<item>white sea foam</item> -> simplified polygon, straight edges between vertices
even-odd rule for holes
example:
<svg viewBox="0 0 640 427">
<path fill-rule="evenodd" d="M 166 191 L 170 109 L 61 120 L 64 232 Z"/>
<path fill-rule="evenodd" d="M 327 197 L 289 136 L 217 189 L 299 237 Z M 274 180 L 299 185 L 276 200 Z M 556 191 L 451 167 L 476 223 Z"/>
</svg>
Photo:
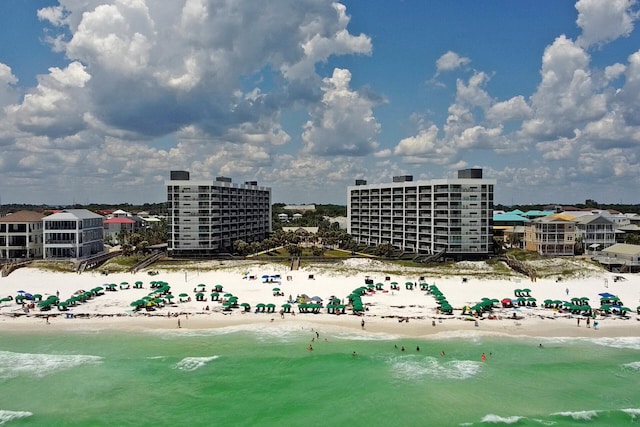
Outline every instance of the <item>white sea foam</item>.
<svg viewBox="0 0 640 427">
<path fill-rule="evenodd" d="M 185 357 L 175 365 L 175 369 L 186 371 L 194 371 L 204 366 L 209 362 L 220 357 L 218 356 L 211 356 L 207 357 Z"/>
<path fill-rule="evenodd" d="M 633 370 L 640 371 L 640 362 L 631 362 L 629 363 L 623 364 L 622 367 L 625 368 Z"/>
<path fill-rule="evenodd" d="M 575 420 L 591 420 L 598 416 L 598 411 L 594 410 L 587 411 L 567 411 L 555 413 L 551 415 L 557 415 L 571 418 Z"/>
<path fill-rule="evenodd" d="M 483 417 L 481 421 L 484 423 L 505 424 L 514 424 L 518 422 L 518 421 L 524 417 L 517 416 L 513 416 L 505 417 L 493 414 L 488 414 Z"/>
<path fill-rule="evenodd" d="M 24 411 L 18 411 L 0 410 L 0 426 L 6 423 L 16 419 L 24 418 L 34 415 L 30 412 Z"/>
<path fill-rule="evenodd" d="M 481 364 L 477 362 L 465 360 L 452 360 L 442 363 L 439 359 L 432 357 L 428 357 L 421 359 L 417 359 L 413 357 L 400 357 L 394 359 L 392 362 L 393 375 L 402 379 L 411 380 L 427 376 L 442 379 L 453 379 L 462 380 L 470 378 L 478 374 L 481 368 Z"/>
<path fill-rule="evenodd" d="M 38 377 L 42 377 L 59 370 L 68 369 L 87 364 L 94 364 L 102 362 L 102 358 L 98 356 L 86 355 L 35 354 L 23 353 L 17 353 L 5 351 L 0 351 L 0 379 L 6 379 L 15 377 L 19 375 L 30 375 Z"/>
<path fill-rule="evenodd" d="M 640 350 L 640 337 L 602 337 L 604 338 L 593 339 L 592 342 L 599 345 L 604 346 L 615 348 L 626 349 L 631 349 Z"/>
</svg>

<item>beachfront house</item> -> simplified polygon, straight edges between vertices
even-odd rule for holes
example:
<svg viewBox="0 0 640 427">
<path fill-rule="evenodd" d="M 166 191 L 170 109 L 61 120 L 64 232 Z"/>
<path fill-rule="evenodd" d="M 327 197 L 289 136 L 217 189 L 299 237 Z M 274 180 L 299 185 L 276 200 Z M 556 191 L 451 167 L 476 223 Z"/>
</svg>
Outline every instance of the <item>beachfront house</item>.
<svg viewBox="0 0 640 427">
<path fill-rule="evenodd" d="M 258 186 L 257 181 L 249 181 L 242 184 L 233 183 L 230 177 L 218 177 L 214 180 L 205 180 L 191 181 L 189 171 L 170 171 L 171 180 L 165 182 L 167 190 L 168 208 L 167 226 L 168 230 L 168 251 L 170 256 L 179 257 L 196 257 L 228 253 L 233 250 L 233 243 L 239 240 L 249 243 L 262 241 L 272 232 L 271 188 Z"/>
<path fill-rule="evenodd" d="M 525 226 L 525 249 L 529 251 L 533 251 L 537 252 L 541 255 L 556 256 L 570 256 L 574 254 L 574 249 L 576 241 L 575 221 L 572 216 L 564 214 L 553 214 L 535 218 Z"/>
<path fill-rule="evenodd" d="M 640 272 L 640 245 L 624 244 L 615 244 L 600 251 L 594 259 L 606 267 L 609 271 L 620 272 Z"/>
<path fill-rule="evenodd" d="M 581 215 L 575 219 L 576 234 L 581 242 L 584 252 L 593 253 L 609 247 L 615 244 L 615 224 L 607 218 L 599 214 Z"/>
<path fill-rule="evenodd" d="M 104 252 L 103 234 L 104 228 L 103 223 L 104 217 L 85 209 L 67 209 L 43 218 L 43 232 L 44 236 L 43 255 L 44 259 L 83 259 Z"/>
<path fill-rule="evenodd" d="M 18 258 L 27 259 L 42 258 L 43 254 L 43 214 L 37 212 L 22 210 L 0 218 L 0 259 L 14 259 Z"/>
<path fill-rule="evenodd" d="M 440 179 L 425 181 L 414 181 L 411 175 L 394 177 L 392 183 L 368 184 L 366 180 L 357 179 L 355 185 L 347 188 L 347 231 L 357 243 L 371 245 L 390 244 L 404 251 L 431 257 L 446 257 L 456 259 L 472 259 L 485 258 L 493 253 L 493 203 L 495 180 L 483 178 L 482 169 L 467 169 L 458 171 L 458 179 Z"/>
</svg>

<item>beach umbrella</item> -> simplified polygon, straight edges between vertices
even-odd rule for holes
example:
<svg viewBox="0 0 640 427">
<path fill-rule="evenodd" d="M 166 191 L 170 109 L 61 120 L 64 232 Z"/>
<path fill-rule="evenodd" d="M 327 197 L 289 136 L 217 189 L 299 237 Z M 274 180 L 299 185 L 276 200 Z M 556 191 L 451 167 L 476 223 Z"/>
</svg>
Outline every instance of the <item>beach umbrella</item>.
<svg viewBox="0 0 640 427">
<path fill-rule="evenodd" d="M 604 298 L 608 298 L 616 296 L 610 293 L 606 292 L 604 293 L 597 294 L 600 296 Z"/>
<path fill-rule="evenodd" d="M 199 287 L 206 288 L 206 285 L 201 283 L 196 286 Z"/>
<path fill-rule="evenodd" d="M 204 293 L 200 292 L 199 292 L 194 295 L 197 297 L 204 297 Z"/>
<path fill-rule="evenodd" d="M 179 294 L 179 297 L 184 298 L 184 297 L 188 297 L 188 294 L 184 293 Z"/>
<path fill-rule="evenodd" d="M 318 296 L 314 296 L 310 299 L 313 301 L 322 301 L 322 298 Z"/>
<path fill-rule="evenodd" d="M 276 287 L 277 288 L 273 288 L 272 291 L 275 292 L 279 292 L 280 290 L 280 288 Z"/>
<path fill-rule="evenodd" d="M 215 285 L 215 288 L 214 286 L 215 291 L 220 292 L 223 290 L 223 286 L 218 284 L 219 285 Z"/>
</svg>

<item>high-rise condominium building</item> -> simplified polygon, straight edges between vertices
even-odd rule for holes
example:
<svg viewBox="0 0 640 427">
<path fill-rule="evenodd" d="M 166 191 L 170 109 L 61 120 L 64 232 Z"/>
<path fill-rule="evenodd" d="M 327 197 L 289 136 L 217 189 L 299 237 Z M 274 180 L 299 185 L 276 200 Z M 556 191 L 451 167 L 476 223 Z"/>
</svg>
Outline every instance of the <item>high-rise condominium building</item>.
<svg viewBox="0 0 640 427">
<path fill-rule="evenodd" d="M 369 184 L 364 180 L 356 180 L 356 185 L 347 188 L 348 231 L 358 243 L 373 245 L 390 244 L 399 249 L 425 256 L 438 254 L 455 259 L 472 259 L 485 257 L 493 251 L 493 199 L 495 180 L 482 178 L 482 169 L 467 169 L 458 171 L 458 179 L 440 179 L 425 181 L 414 181 L 412 176 L 395 176 L 392 183 Z"/>
<path fill-rule="evenodd" d="M 238 184 L 232 183 L 230 178 L 218 177 L 213 181 L 191 181 L 189 171 L 171 171 L 171 179 L 165 182 L 167 190 L 168 210 L 167 220 L 168 224 L 168 253 L 173 256 L 189 256 L 194 257 L 212 255 L 232 251 L 234 242 L 239 240 L 249 243 L 265 239 L 271 232 L 271 188 L 259 187 L 255 181 Z"/>
</svg>

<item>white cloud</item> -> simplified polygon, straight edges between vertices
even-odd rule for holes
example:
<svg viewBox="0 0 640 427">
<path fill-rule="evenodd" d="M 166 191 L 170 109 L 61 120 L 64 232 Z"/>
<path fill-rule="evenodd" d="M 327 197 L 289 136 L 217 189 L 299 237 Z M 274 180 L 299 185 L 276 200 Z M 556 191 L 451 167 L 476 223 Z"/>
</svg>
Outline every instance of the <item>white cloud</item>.
<svg viewBox="0 0 640 427">
<path fill-rule="evenodd" d="M 485 117 L 490 121 L 496 123 L 503 123 L 514 120 L 522 120 L 530 117 L 532 110 L 522 95 L 518 95 L 506 101 L 498 102 L 494 103 L 487 111 Z"/>
<path fill-rule="evenodd" d="M 443 72 L 452 71 L 468 64 L 472 61 L 469 58 L 460 56 L 460 55 L 452 51 L 448 51 L 436 60 L 436 70 L 438 74 Z"/>
<path fill-rule="evenodd" d="M 559 36 L 552 45 L 546 48 L 543 56 L 541 74 L 542 78 L 536 92 L 531 97 L 532 117 L 523 124 L 523 131 L 530 137 L 546 140 L 562 137 L 571 137 L 574 129 L 582 127 L 587 122 L 599 119 L 607 112 L 607 95 L 592 77 L 589 67 L 590 57 L 582 48 L 564 36 Z"/>
<path fill-rule="evenodd" d="M 322 89 L 324 93 L 321 101 L 311 112 L 311 119 L 305 124 L 302 139 L 305 145 L 305 152 L 322 155 L 348 155 L 357 156 L 371 154 L 378 146 L 376 139 L 380 129 L 372 110 L 374 102 L 369 99 L 350 89 L 351 73 L 345 69 L 334 69 L 332 77 L 324 79 Z"/>
<path fill-rule="evenodd" d="M 593 45 L 600 46 L 607 43 L 622 37 L 626 37 L 633 31 L 634 23 L 638 18 L 638 13 L 632 9 L 636 5 L 636 0 L 579 0 L 575 6 L 579 13 L 577 21 L 578 26 L 582 29 L 582 33 L 578 39 L 577 44 L 586 48 Z"/>
</svg>

